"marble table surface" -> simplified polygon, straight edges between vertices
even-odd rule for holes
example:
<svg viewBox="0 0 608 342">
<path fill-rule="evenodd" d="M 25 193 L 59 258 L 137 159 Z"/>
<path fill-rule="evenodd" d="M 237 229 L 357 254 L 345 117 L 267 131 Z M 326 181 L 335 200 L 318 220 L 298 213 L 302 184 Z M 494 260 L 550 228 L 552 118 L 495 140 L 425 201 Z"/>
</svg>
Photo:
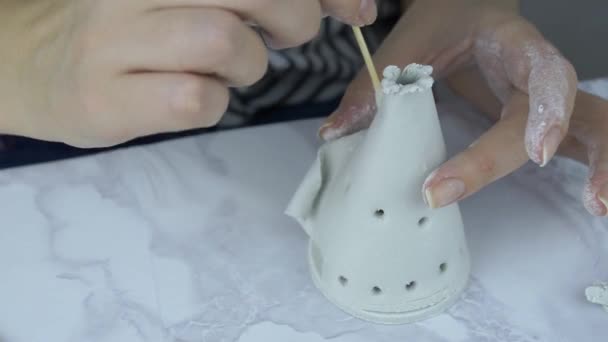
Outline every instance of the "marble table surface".
<svg viewBox="0 0 608 342">
<path fill-rule="evenodd" d="M 584 288 L 597 280 L 608 280 L 608 219 L 588 216 L 579 200 L 587 168 L 567 160 L 556 160 L 542 170 L 530 164 L 461 204 L 473 265 L 470 287 L 446 314 L 415 324 L 396 326 L 373 325 L 350 317 L 326 301 L 315 289 L 309 277 L 305 256 L 307 237 L 295 222 L 281 213 L 314 158 L 318 144 L 315 136 L 318 120 L 308 120 L 204 135 L 50 164 L 0 171 L 0 342 L 238 341 L 243 342 L 276 341 L 334 342 L 391 341 L 441 342 L 450 341 L 608 341 L 608 312 L 584 300 Z M 451 154 L 469 145 L 486 127 L 466 108 L 451 103 L 440 105 L 442 124 Z M 608 95 L 608 82 L 589 84 L 590 88 Z"/>
</svg>

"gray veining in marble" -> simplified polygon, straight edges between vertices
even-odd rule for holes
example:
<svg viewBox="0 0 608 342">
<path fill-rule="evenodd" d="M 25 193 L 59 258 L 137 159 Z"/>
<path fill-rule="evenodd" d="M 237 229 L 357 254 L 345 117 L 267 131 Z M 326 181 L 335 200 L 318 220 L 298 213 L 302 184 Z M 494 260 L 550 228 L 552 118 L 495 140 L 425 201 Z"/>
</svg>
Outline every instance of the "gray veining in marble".
<svg viewBox="0 0 608 342">
<path fill-rule="evenodd" d="M 530 164 L 461 204 L 473 260 L 473 278 L 461 300 L 444 315 L 417 324 L 398 326 L 372 325 L 347 316 L 326 301 L 311 284 L 305 259 L 306 235 L 282 211 L 316 153 L 315 131 L 320 122 L 313 120 L 225 132 L 129 149 L 85 158 L 0 172 L 0 270 L 0 341 L 17 342 L 139 342 L 215 342 L 300 341 L 313 342 L 408 341 L 427 342 L 494 341 L 517 342 L 540 341 L 607 341 L 608 315 L 600 308 L 585 301 L 584 288 L 597 280 L 608 280 L 608 220 L 587 215 L 579 200 L 586 169 L 568 160 L 557 160 L 542 171 Z M 486 128 L 460 105 L 442 105 L 442 124 L 452 153 L 466 146 Z M 608 84 L 598 86 L 608 94 Z"/>
</svg>

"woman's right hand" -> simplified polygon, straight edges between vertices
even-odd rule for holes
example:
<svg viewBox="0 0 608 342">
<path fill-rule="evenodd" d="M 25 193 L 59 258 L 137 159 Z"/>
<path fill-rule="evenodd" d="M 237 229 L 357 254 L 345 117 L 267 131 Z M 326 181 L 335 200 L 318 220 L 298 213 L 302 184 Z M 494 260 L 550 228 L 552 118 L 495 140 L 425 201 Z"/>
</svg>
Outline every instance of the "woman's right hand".
<svg viewBox="0 0 608 342">
<path fill-rule="evenodd" d="M 376 16 L 375 2 L 367 0 L 152 0 L 113 0 L 103 1 L 81 0 L 38 0 L 30 1 L 10 0 L 2 2 L 0 18 L 0 133 L 22 135 L 53 141 L 59 141 L 82 147 L 99 147 L 117 144 L 139 136 L 214 125 L 225 111 L 229 100 L 228 87 L 251 85 L 265 74 L 268 61 L 266 43 L 275 49 L 302 44 L 316 36 L 323 15 L 332 15 L 352 25 L 370 24 Z"/>
</svg>

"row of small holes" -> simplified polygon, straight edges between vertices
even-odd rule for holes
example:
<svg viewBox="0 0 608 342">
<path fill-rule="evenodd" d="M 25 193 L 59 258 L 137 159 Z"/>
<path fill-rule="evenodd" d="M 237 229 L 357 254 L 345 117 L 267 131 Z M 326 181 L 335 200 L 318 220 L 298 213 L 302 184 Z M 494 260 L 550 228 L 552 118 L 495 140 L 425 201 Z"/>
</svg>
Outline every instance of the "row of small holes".
<svg viewBox="0 0 608 342">
<path fill-rule="evenodd" d="M 417 283 L 414 281 L 412 281 L 404 286 L 406 290 L 411 291 L 415 289 Z M 386 212 L 382 209 L 377 209 L 373 214 L 378 218 L 383 218 Z M 377 295 L 382 294 L 382 289 L 375 285 L 372 289 L 372 294 Z M 425 225 L 428 221 L 428 217 L 421 217 L 417 224 L 421 227 Z M 346 286 L 348 282 L 347 278 L 343 276 L 339 276 L 338 280 L 342 286 Z M 439 268 L 441 273 L 444 273 L 447 269 L 447 263 L 442 263 Z"/>
<path fill-rule="evenodd" d="M 415 289 L 417 285 L 417 281 L 412 281 L 405 285 L 405 289 L 408 291 L 411 291 Z M 347 278 L 343 276 L 339 276 L 338 279 L 339 283 L 343 286 L 345 286 L 349 283 Z M 382 293 L 382 289 L 378 286 L 374 286 L 372 289 L 372 294 L 375 295 L 379 295 Z M 447 263 L 442 263 L 439 267 L 440 273 L 445 273 L 447 270 Z"/>
<path fill-rule="evenodd" d="M 385 213 L 386 212 L 382 209 L 378 209 L 374 212 L 374 216 L 381 219 L 382 218 L 384 217 Z M 423 227 L 428 222 L 428 218 L 426 217 L 421 217 L 418 222 L 418 226 Z"/>
</svg>

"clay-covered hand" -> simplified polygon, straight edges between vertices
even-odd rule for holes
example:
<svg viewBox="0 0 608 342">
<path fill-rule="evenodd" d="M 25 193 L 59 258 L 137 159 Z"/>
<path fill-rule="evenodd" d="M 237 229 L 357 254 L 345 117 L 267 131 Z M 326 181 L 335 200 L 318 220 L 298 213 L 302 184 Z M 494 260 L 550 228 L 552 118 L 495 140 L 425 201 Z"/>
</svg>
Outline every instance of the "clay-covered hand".
<svg viewBox="0 0 608 342">
<path fill-rule="evenodd" d="M 214 125 L 224 113 L 229 99 L 228 87 L 250 85 L 262 77 L 266 70 L 268 61 L 266 43 L 278 47 L 295 46 L 316 36 L 323 15 L 332 15 L 356 25 L 369 24 L 375 19 L 376 10 L 374 2 L 359 0 L 153 0 L 115 0 L 101 1 L 79 0 L 2 1 L 0 15 L 0 133 L 22 135 L 85 147 L 96 147 L 112 145 L 145 135 Z"/>
<path fill-rule="evenodd" d="M 476 67 L 453 73 L 448 79 L 448 83 L 451 88 L 497 123 L 468 148 L 437 169 L 428 179 L 424 186 L 436 199 L 435 206 L 441 206 L 454 202 L 450 199 L 456 196 L 460 199 L 474 193 L 483 187 L 521 167 L 528 159 L 523 138 L 528 120 L 529 96 L 520 92 L 514 93 L 509 102 L 504 106 L 492 93 L 481 73 Z M 608 216 L 608 101 L 578 90 L 568 132 L 558 149 L 557 153 L 589 165 L 588 179 L 583 190 L 583 204 L 592 215 Z M 460 195 L 451 189 L 464 189 Z"/>
<path fill-rule="evenodd" d="M 431 174 L 424 185 L 423 192 L 430 207 L 441 207 L 466 197 L 490 182 L 510 172 L 529 158 L 541 166 L 547 164 L 568 132 L 577 90 L 577 76 L 571 64 L 529 23 L 517 14 L 516 8 L 509 1 L 445 0 L 425 0 L 414 2 L 374 56 L 376 65 L 380 70 L 390 64 L 405 65 L 413 62 L 433 65 L 435 78 L 450 78 L 466 69 L 475 68 L 477 72 L 475 90 L 499 101 L 493 109 L 502 115 L 502 120 L 480 140 L 473 150 L 486 152 L 456 157 L 461 162 L 450 161 Z M 367 73 L 364 69 L 349 87 L 337 111 L 330 116 L 320 130 L 320 135 L 327 141 L 369 126 L 375 111 L 375 96 Z M 519 138 L 524 154 L 518 154 L 509 149 L 492 150 L 485 142 L 503 140 Z M 507 125 L 516 110 L 524 110 L 523 126 Z M 480 179 L 480 173 L 486 176 Z"/>
</svg>

